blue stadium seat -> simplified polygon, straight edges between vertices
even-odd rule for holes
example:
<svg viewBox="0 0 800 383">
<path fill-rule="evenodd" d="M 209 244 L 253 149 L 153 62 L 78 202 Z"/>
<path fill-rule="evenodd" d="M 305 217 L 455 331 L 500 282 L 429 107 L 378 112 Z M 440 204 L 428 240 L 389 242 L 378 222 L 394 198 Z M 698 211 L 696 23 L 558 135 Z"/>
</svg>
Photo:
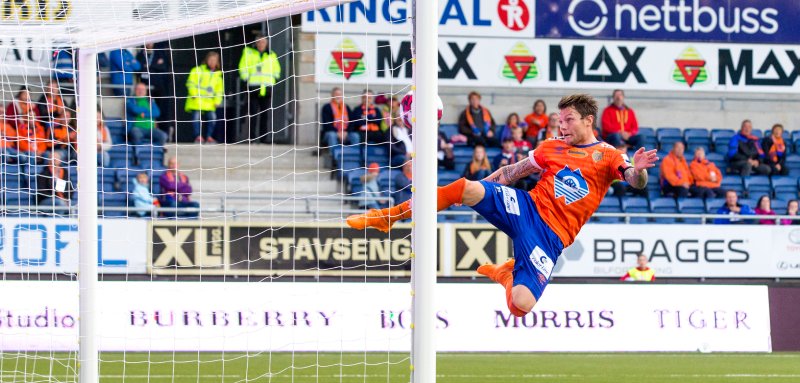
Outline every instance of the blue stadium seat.
<svg viewBox="0 0 800 383">
<path fill-rule="evenodd" d="M 702 199 L 692 198 L 686 198 L 678 200 L 678 207 L 679 211 L 683 214 L 703 214 L 706 212 L 705 203 Z M 698 224 L 702 223 L 702 219 L 698 218 L 682 218 L 680 219 L 683 223 L 692 224 Z"/>
<path fill-rule="evenodd" d="M 772 199 L 771 204 L 772 210 L 776 212 L 776 214 L 781 215 L 786 215 L 787 211 L 787 206 L 788 200 L 782 199 Z"/>
<path fill-rule="evenodd" d="M 715 198 L 711 199 L 708 199 L 705 201 L 706 205 L 706 212 L 711 214 L 715 214 L 719 208 L 720 208 L 726 203 L 726 199 L 724 198 Z"/>
<path fill-rule="evenodd" d="M 659 147 L 661 151 L 669 151 L 672 147 L 675 142 L 683 142 L 683 137 L 680 129 L 672 127 L 663 127 L 657 129 L 657 136 Z"/>
<path fill-rule="evenodd" d="M 489 147 L 490 148 L 486 148 L 486 153 L 487 157 L 490 161 L 491 162 L 496 156 L 500 154 L 502 150 L 501 148 L 497 148 Z"/>
<path fill-rule="evenodd" d="M 714 163 L 720 170 L 724 174 L 728 166 L 725 155 L 719 153 L 713 152 L 709 152 L 705 155 L 707 160 Z"/>
<path fill-rule="evenodd" d="M 657 148 L 658 142 L 655 131 L 652 127 L 643 127 L 639 127 L 638 135 L 642 137 L 642 145 L 649 149 Z"/>
<path fill-rule="evenodd" d="M 679 212 L 676 203 L 675 199 L 671 198 L 658 198 L 650 201 L 650 206 L 651 212 L 655 213 L 666 214 L 668 213 L 675 214 Z M 677 223 L 677 218 L 671 217 L 657 217 L 652 220 L 656 223 L 668 224 Z"/>
<path fill-rule="evenodd" d="M 693 154 L 696 147 L 701 146 L 708 152 L 711 145 L 711 140 L 709 132 L 706 128 L 688 128 L 684 130 L 684 140 L 687 146 L 686 154 Z"/>
<path fill-rule="evenodd" d="M 789 170 L 791 174 L 796 174 L 800 173 L 800 155 L 798 154 L 790 154 L 786 156 L 786 165 Z"/>
<path fill-rule="evenodd" d="M 620 199 L 614 196 L 606 196 L 601 202 L 596 212 L 607 213 L 621 213 L 622 211 L 621 203 Z M 623 222 L 623 217 L 592 217 L 592 222 L 603 223 L 619 223 Z"/>
<path fill-rule="evenodd" d="M 650 213 L 649 203 L 646 198 L 638 197 L 627 197 L 622 199 L 622 203 L 623 211 L 627 213 Z M 648 218 L 637 217 L 633 217 L 629 219 L 631 223 L 646 223 Z"/>
<path fill-rule="evenodd" d="M 367 165 L 374 162 L 379 164 L 379 166 L 384 167 L 390 165 L 390 156 L 388 147 L 382 144 L 368 144 L 366 147 L 365 161 L 363 162 Z"/>
<path fill-rule="evenodd" d="M 768 176 L 751 176 L 749 177 L 744 177 L 744 181 L 746 193 L 750 198 L 758 198 L 762 195 L 767 195 L 772 197 L 772 187 Z"/>
<path fill-rule="evenodd" d="M 798 198 L 798 181 L 797 177 L 793 176 L 772 176 L 771 183 L 772 187 L 775 198 L 784 199 L 793 199 Z"/>
<path fill-rule="evenodd" d="M 110 167 L 115 168 L 123 168 L 135 165 L 135 157 L 134 150 L 129 146 L 125 144 L 114 144 L 107 150 L 111 160 Z"/>
<path fill-rule="evenodd" d="M 161 147 L 150 145 L 139 145 L 133 147 L 135 156 L 140 167 L 147 169 L 152 168 L 161 169 L 165 168 L 164 163 L 165 152 L 163 147 Z"/>
<path fill-rule="evenodd" d="M 728 129 L 714 129 L 711 134 L 714 147 L 714 152 L 724 155 L 727 155 L 728 147 L 731 137 L 737 133 L 735 131 Z"/>
<path fill-rule="evenodd" d="M 743 198 L 739 198 L 737 202 L 741 205 L 746 205 L 750 207 L 752 209 L 756 209 L 757 205 L 758 198 L 747 199 Z"/>
<path fill-rule="evenodd" d="M 452 171 L 444 170 L 440 170 L 438 173 L 438 185 L 442 186 L 453 182 L 461 177 L 461 172 L 456 170 L 450 170 Z"/>
<path fill-rule="evenodd" d="M 744 185 L 741 176 L 737 175 L 728 175 L 723 178 L 721 184 L 721 188 L 728 190 L 735 190 L 740 197 L 744 191 Z"/>
</svg>

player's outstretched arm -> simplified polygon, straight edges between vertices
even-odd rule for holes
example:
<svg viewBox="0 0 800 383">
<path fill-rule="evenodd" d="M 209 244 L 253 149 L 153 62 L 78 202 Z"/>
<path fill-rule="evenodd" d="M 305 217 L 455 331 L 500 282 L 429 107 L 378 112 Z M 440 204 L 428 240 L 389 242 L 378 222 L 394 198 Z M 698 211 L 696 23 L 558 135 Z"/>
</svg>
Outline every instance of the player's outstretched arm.
<svg viewBox="0 0 800 383">
<path fill-rule="evenodd" d="M 648 178 L 647 169 L 654 167 L 656 162 L 658 159 L 655 149 L 646 152 L 644 148 L 641 148 L 635 152 L 633 160 L 634 166 L 626 169 L 624 175 L 625 180 L 633 187 L 639 189 L 643 189 L 646 187 Z"/>
<path fill-rule="evenodd" d="M 512 165 L 507 165 L 500 168 L 483 180 L 504 185 L 513 185 L 519 180 L 529 176 L 532 174 L 540 172 L 542 170 L 537 167 L 527 158 Z"/>
</svg>

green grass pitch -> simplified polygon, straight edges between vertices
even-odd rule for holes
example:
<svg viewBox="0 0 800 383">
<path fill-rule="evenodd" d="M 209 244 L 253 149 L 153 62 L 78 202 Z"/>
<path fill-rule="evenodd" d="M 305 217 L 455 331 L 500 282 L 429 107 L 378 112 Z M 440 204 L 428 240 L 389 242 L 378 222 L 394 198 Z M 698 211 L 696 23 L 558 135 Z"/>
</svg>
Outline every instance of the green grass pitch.
<svg viewBox="0 0 800 383">
<path fill-rule="evenodd" d="M 770 382 L 800 382 L 800 353 L 745 354 L 639 353 L 551 353 L 509 354 L 483 353 L 465 354 L 443 353 L 438 356 L 437 367 L 438 382 L 449 383 L 486 382 L 574 382 L 578 383 L 661 382 Z M 410 373 L 408 354 L 398 353 L 295 353 L 181 353 L 102 353 L 101 382 L 266 382 L 277 383 L 300 382 L 329 383 L 401 383 L 408 382 Z M 32 352 L 0 352 L 0 382 L 77 382 L 75 354 Z"/>
</svg>

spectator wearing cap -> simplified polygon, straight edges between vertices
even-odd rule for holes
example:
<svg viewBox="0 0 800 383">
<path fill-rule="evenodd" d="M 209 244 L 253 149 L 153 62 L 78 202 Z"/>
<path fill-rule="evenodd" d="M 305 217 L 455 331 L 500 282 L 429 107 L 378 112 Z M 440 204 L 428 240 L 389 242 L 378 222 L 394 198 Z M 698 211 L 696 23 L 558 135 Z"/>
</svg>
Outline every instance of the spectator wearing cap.
<svg viewBox="0 0 800 383">
<path fill-rule="evenodd" d="M 641 147 L 641 138 L 638 134 L 639 127 L 634 110 L 625 104 L 625 96 L 624 91 L 620 89 L 615 89 L 612 94 L 612 103 L 606 107 L 603 111 L 601 120 L 602 124 L 602 136 L 604 140 L 614 147 L 618 147 L 623 143 L 630 147 L 637 148 Z"/>
<path fill-rule="evenodd" d="M 547 108 L 543 99 L 537 99 L 534 103 L 530 114 L 526 115 L 524 120 L 527 125 L 527 129 L 525 132 L 526 137 L 531 140 L 536 140 L 540 132 L 548 126 L 551 116 L 548 116 L 546 112 Z"/>
<path fill-rule="evenodd" d="M 369 164 L 366 173 L 360 176 L 363 187 L 364 194 L 367 198 L 359 199 L 358 204 L 359 208 L 373 208 L 377 209 L 380 208 L 379 204 L 372 198 L 380 196 L 380 192 L 377 179 L 378 179 L 380 172 L 380 168 L 378 163 L 373 162 Z"/>
<path fill-rule="evenodd" d="M 747 205 L 738 203 L 738 194 L 733 190 L 728 190 L 726 193 L 726 200 L 724 205 L 717 210 L 716 214 L 723 215 L 730 215 L 730 218 L 718 218 L 714 219 L 714 224 L 740 224 L 747 223 L 738 216 L 745 215 L 754 215 L 755 211 Z"/>
<path fill-rule="evenodd" d="M 707 159 L 705 155 L 704 147 L 700 146 L 694 150 L 694 158 L 690 165 L 691 174 L 695 182 L 695 196 L 705 199 L 708 198 L 722 198 L 726 191 L 720 187 L 723 177 L 722 173 L 715 164 Z"/>
<path fill-rule="evenodd" d="M 757 206 L 754 210 L 756 215 L 777 215 L 775 211 L 771 209 L 771 201 L 768 195 L 762 195 L 758 201 Z M 776 219 L 759 219 L 758 223 L 762 225 L 776 225 Z"/>
<path fill-rule="evenodd" d="M 782 124 L 774 124 L 771 130 L 771 134 L 762 140 L 762 147 L 764 154 L 764 163 L 770 167 L 772 175 L 789 175 L 789 169 L 785 166 L 786 156 L 786 145 L 783 138 L 784 129 Z"/>
<path fill-rule="evenodd" d="M 473 153 L 472 160 L 466 164 L 464 171 L 463 170 L 462 176 L 469 180 L 476 181 L 481 180 L 489 176 L 492 171 L 492 167 L 487 157 L 485 147 L 482 145 L 476 145 Z"/>
<path fill-rule="evenodd" d="M 792 216 L 798 216 L 798 212 L 800 205 L 797 200 L 794 199 L 787 202 L 787 214 L 785 215 Z M 800 220 L 786 219 L 781 219 L 780 222 L 781 225 L 800 225 Z"/>
<path fill-rule="evenodd" d="M 664 195 L 671 195 L 676 198 L 687 198 L 689 194 L 696 195 L 697 193 L 694 186 L 694 180 L 684 156 L 685 145 L 679 141 L 674 144 L 670 153 L 662 160 L 661 167 L 661 181 L 662 191 Z"/>
<path fill-rule="evenodd" d="M 752 134 L 752 123 L 749 119 L 741 122 L 741 130 L 729 140 L 728 158 L 731 169 L 738 172 L 743 176 L 750 176 L 752 173 L 768 175 L 772 172 L 770 166 L 764 163 L 765 157 L 764 151 L 759 143 L 759 138 Z"/>
<path fill-rule="evenodd" d="M 495 121 L 490 112 L 486 107 L 481 104 L 481 95 L 475 91 L 469 92 L 468 101 L 469 103 L 465 110 L 460 114 L 458 124 L 460 133 L 468 137 L 468 145 L 472 146 L 481 145 L 485 147 L 499 147 L 500 143 L 496 128 Z"/>
</svg>

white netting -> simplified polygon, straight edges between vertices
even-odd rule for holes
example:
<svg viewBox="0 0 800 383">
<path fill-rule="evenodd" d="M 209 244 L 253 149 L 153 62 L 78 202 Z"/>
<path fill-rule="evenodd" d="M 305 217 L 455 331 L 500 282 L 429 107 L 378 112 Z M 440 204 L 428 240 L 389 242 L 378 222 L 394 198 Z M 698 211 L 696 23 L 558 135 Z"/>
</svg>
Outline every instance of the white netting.
<svg viewBox="0 0 800 383">
<path fill-rule="evenodd" d="M 335 1 L 166 1 L 168 0 L 5 2 L 0 7 L 3 63 L 0 67 L 3 113 L 1 188 L 3 205 L 0 296 L 10 297 L 0 309 L 0 381 L 69 382 L 78 380 L 78 336 L 94 336 L 100 349 L 100 373 L 102 381 L 395 381 L 409 378 L 411 229 L 401 225 L 390 234 L 346 229 L 343 218 L 369 207 L 381 207 L 410 196 L 410 131 L 404 128 L 398 102 L 411 88 L 407 78 L 384 82 L 379 86 L 346 84 L 351 73 L 364 68 L 343 36 L 341 49 L 328 52 L 331 72 L 342 80 L 338 84 L 314 81 L 317 32 L 301 29 L 301 12 L 341 2 Z M 79 293 L 78 282 L 78 200 L 77 133 L 86 128 L 98 130 L 97 186 L 100 278 L 98 291 Z M 97 127 L 77 123 L 79 97 L 77 63 L 82 52 L 98 50 Z M 78 300 L 91 292 L 97 297 L 95 334 L 78 334 Z M 399 70 L 409 65 L 410 56 L 386 69 Z M 352 108 L 345 115 L 333 100 L 341 100 Z M 365 87 L 376 99 L 362 106 Z M 410 40 L 409 31 L 398 29 L 398 35 Z M 336 87 L 342 98 L 330 97 Z"/>
</svg>

